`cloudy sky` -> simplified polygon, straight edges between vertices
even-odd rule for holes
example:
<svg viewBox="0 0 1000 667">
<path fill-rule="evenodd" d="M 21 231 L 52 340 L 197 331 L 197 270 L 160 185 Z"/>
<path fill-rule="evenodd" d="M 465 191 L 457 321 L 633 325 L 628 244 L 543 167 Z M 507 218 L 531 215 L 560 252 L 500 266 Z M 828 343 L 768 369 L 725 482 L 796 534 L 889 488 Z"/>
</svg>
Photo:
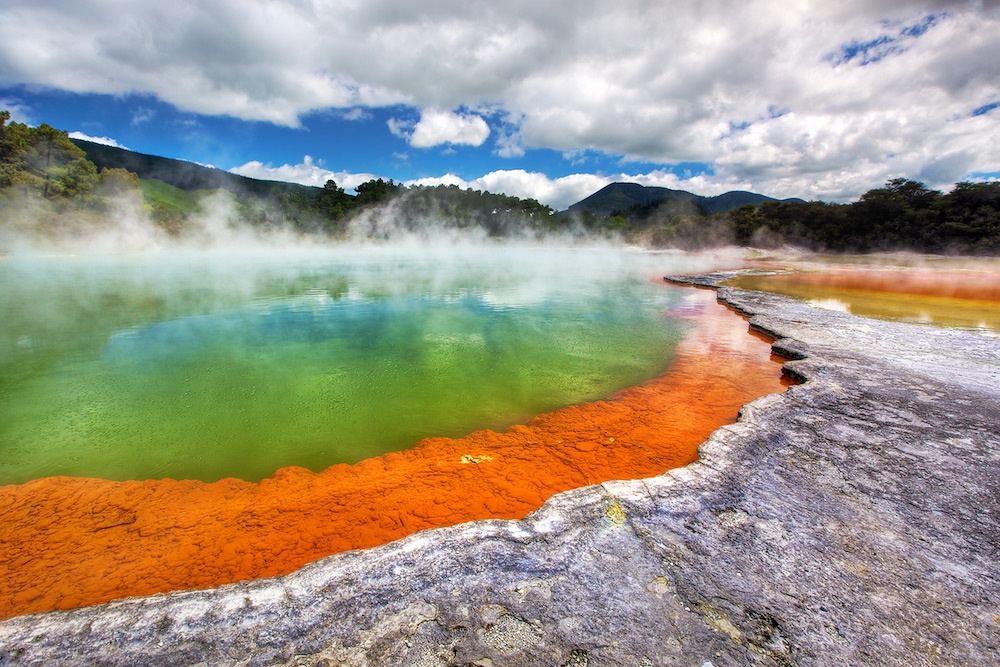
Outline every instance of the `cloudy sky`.
<svg viewBox="0 0 1000 667">
<path fill-rule="evenodd" d="M 406 182 L 449 183 L 529 197 L 561 209 L 617 179 L 677 188 L 708 195 L 743 188 L 778 197 L 848 201 L 893 177 L 908 177 L 947 191 L 954 182 L 1000 176 L 1000 0 L 970 2 L 874 0 L 615 0 L 169 0 L 5 0 L 0 7 L 0 104 L 20 122 L 43 123 L 142 152 L 196 161 L 252 176 L 321 185 L 330 177 L 348 188 L 375 176 Z"/>
</svg>

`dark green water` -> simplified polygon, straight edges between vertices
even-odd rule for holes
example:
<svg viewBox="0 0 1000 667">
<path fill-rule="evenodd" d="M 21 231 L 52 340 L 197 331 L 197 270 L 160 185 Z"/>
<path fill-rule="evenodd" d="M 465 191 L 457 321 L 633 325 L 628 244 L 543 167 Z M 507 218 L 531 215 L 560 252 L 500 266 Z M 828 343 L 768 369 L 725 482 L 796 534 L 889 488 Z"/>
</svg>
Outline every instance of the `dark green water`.
<svg viewBox="0 0 1000 667">
<path fill-rule="evenodd" d="M 211 480 L 229 476 L 258 481 L 283 466 L 298 465 L 317 471 L 337 462 L 351 462 L 411 446 L 425 436 L 458 436 L 480 428 L 502 428 L 548 410 L 600 397 L 658 374 L 666 367 L 684 326 L 663 314 L 683 297 L 683 290 L 648 283 L 649 275 L 703 268 L 705 263 L 679 257 L 603 250 L 477 249 L 416 250 L 359 248 L 295 253 L 199 254 L 104 258 L 0 258 L 0 485 L 56 474 L 122 479 L 169 478 Z"/>
</svg>

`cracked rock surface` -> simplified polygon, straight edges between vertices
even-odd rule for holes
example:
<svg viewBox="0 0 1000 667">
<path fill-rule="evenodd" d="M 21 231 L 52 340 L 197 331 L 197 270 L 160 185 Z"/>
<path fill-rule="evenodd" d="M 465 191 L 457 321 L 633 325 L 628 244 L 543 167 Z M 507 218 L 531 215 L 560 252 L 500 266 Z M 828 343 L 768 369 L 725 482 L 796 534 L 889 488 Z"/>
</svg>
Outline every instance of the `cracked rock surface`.
<svg viewBox="0 0 1000 667">
<path fill-rule="evenodd" d="M 719 298 L 752 317 L 751 326 L 776 336 L 775 349 L 791 359 L 785 369 L 807 382 L 745 406 L 738 423 L 718 429 L 701 448 L 699 462 L 651 479 L 607 483 L 559 494 L 521 522 L 487 521 L 424 532 L 376 549 L 334 555 L 284 577 L 111 603 L 104 606 L 18 617 L 0 623 L 0 665 L 152 665 L 580 666 L 876 665 L 997 665 L 1000 638 L 1000 340 L 976 333 L 870 320 L 813 308 L 781 296 L 721 288 Z M 713 287 L 728 274 L 710 274 L 686 281 Z"/>
</svg>

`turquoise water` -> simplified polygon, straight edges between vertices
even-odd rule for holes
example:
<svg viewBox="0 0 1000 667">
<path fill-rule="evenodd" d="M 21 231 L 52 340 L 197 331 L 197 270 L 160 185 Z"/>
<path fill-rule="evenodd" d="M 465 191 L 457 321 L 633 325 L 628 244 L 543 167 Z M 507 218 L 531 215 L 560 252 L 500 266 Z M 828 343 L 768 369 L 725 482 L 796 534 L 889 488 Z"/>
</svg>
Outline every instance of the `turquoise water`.
<svg viewBox="0 0 1000 667">
<path fill-rule="evenodd" d="M 173 478 L 212 481 L 226 476 L 258 481 L 283 466 L 296 465 L 318 471 L 334 463 L 350 462 L 409 447 L 426 436 L 459 436 L 480 428 L 502 428 L 555 408 L 597 398 L 656 375 L 666 367 L 685 325 L 663 315 L 684 293 L 648 279 L 670 271 L 703 269 L 706 263 L 679 256 L 599 250 L 485 248 L 401 249 L 367 247 L 289 252 L 197 253 L 127 257 L 0 258 L 0 485 L 56 474 L 121 479 Z"/>
</svg>

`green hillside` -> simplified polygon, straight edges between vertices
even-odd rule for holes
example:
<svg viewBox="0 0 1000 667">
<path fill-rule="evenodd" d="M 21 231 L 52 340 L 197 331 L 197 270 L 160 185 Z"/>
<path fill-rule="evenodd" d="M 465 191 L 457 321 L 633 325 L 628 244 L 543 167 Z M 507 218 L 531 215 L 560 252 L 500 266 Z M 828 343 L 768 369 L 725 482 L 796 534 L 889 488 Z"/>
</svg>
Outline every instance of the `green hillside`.
<svg viewBox="0 0 1000 667">
<path fill-rule="evenodd" d="M 625 217 L 634 209 L 652 210 L 654 206 L 665 202 L 676 210 L 697 214 L 709 215 L 734 210 L 746 204 L 760 205 L 765 203 L 779 201 L 774 198 L 755 193 L 740 191 L 732 191 L 712 197 L 698 195 L 685 191 L 653 186 L 619 182 L 610 184 L 602 189 L 568 208 L 567 212 L 581 214 L 588 213 L 600 218 L 619 214 Z"/>
<path fill-rule="evenodd" d="M 319 235 L 330 240 L 352 237 L 389 239 L 396 233 L 429 236 L 444 230 L 472 229 L 493 238 L 530 237 L 556 232 L 579 236 L 608 236 L 647 246 L 694 249 L 733 244 L 764 247 L 788 244 L 814 250 L 857 252 L 907 250 L 922 252 L 1000 254 L 1000 182 L 958 183 L 947 195 L 905 178 L 893 179 L 849 204 L 779 200 L 751 192 L 733 191 L 712 197 L 630 183 L 613 183 L 558 214 L 537 201 L 453 186 L 409 187 L 379 178 L 357 185 L 353 196 L 330 179 L 322 188 L 249 178 L 179 160 L 154 156 L 69 138 L 67 133 L 44 124 L 36 127 L 10 121 L 10 113 L 0 110 L 0 253 L 24 240 L 59 244 L 105 232 L 117 224 L 147 218 L 169 236 L 180 237 L 199 232 L 202 201 L 221 191 L 227 194 L 226 224 L 260 230 Z M 366 215 L 367 210 L 393 203 L 390 215 Z"/>
<path fill-rule="evenodd" d="M 208 191 L 201 190 L 191 192 L 183 190 L 158 179 L 141 179 L 140 188 L 144 199 L 149 203 L 174 209 L 184 214 L 191 214 L 197 211 L 201 197 Z"/>
<path fill-rule="evenodd" d="M 95 164 L 98 170 L 105 168 L 121 168 L 136 174 L 142 179 L 156 179 L 184 191 L 211 190 L 226 190 L 238 196 L 264 198 L 288 195 L 316 197 L 322 189 L 293 183 L 253 179 L 218 169 L 180 160 L 144 154 L 119 148 L 77 139 L 69 140 L 83 151 L 87 159 Z"/>
</svg>

